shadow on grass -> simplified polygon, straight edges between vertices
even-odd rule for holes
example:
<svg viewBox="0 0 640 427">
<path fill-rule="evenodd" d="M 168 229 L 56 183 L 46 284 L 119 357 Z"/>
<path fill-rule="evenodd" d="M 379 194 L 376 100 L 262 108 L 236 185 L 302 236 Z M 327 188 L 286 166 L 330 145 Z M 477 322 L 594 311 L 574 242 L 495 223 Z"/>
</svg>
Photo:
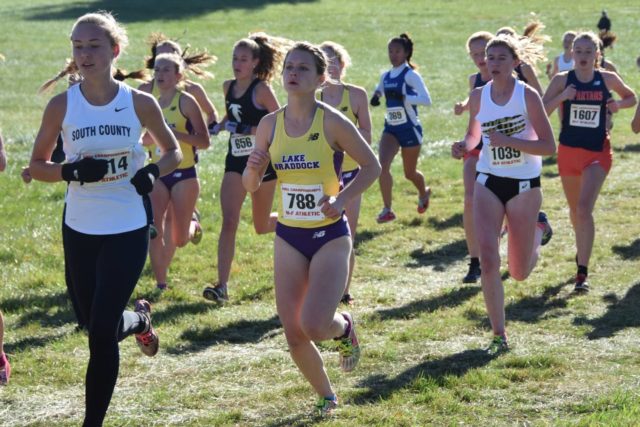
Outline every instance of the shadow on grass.
<svg viewBox="0 0 640 427">
<path fill-rule="evenodd" d="M 372 240 L 373 240 L 384 232 L 377 230 L 371 230 L 365 229 L 361 231 L 357 230 L 355 239 L 354 244 L 354 248 L 357 249 L 360 245 Z"/>
<path fill-rule="evenodd" d="M 312 2 L 316 0 L 236 0 L 232 1 L 192 0 L 177 2 L 170 0 L 157 0 L 153 2 L 138 0 L 96 0 L 92 1 L 73 1 L 60 4 L 51 4 L 26 8 L 26 17 L 30 20 L 73 20 L 90 11 L 105 10 L 112 11 L 121 22 L 144 22 L 154 20 L 179 20 L 191 17 L 198 17 L 212 12 L 240 9 L 255 11 L 272 4 L 283 3 L 292 4 Z"/>
<path fill-rule="evenodd" d="M 436 296 L 432 298 L 415 301 L 401 307 L 378 310 L 373 315 L 383 320 L 394 319 L 410 319 L 416 317 L 425 312 L 431 312 L 443 308 L 452 308 L 462 304 L 482 291 L 479 286 L 468 286 L 458 288 L 444 294 Z"/>
<path fill-rule="evenodd" d="M 545 157 L 542 161 L 542 165 L 545 166 L 552 166 L 557 164 L 557 155 L 551 155 L 553 156 Z"/>
<path fill-rule="evenodd" d="M 445 385 L 447 377 L 452 376 L 461 377 L 471 370 L 487 365 L 494 357 L 479 349 L 468 350 L 439 359 L 433 359 L 425 361 L 399 374 L 395 377 L 390 378 L 383 374 L 371 375 L 357 385 L 364 390 L 357 391 L 350 401 L 359 405 L 364 405 L 388 399 L 396 392 L 411 385 L 413 381 L 419 378 L 432 379 L 440 388 Z"/>
<path fill-rule="evenodd" d="M 442 219 L 430 218 L 427 220 L 430 226 L 434 228 L 435 230 L 440 231 L 448 229 L 454 227 L 463 227 L 463 213 L 457 213 L 446 219 L 440 220 Z"/>
<path fill-rule="evenodd" d="M 509 304 L 505 307 L 506 319 L 534 323 L 540 321 L 547 312 L 557 309 L 562 309 L 567 307 L 567 301 L 570 296 L 558 298 L 556 297 L 564 287 L 573 281 L 569 280 L 550 287 L 546 287 L 544 291 L 541 295 L 526 296 L 515 302 Z"/>
<path fill-rule="evenodd" d="M 636 143 L 637 144 L 627 144 L 621 147 L 615 146 L 612 147 L 613 151 L 616 152 L 627 152 L 636 153 L 640 152 L 640 144 Z"/>
<path fill-rule="evenodd" d="M 0 306 L 6 312 L 17 312 L 19 315 L 14 327 L 20 328 L 35 322 L 39 323 L 42 327 L 52 327 L 59 326 L 69 323 L 75 323 L 76 319 L 69 299 L 66 292 L 60 292 L 52 294 L 34 294 L 22 295 L 18 297 L 5 298 L 0 302 Z"/>
<path fill-rule="evenodd" d="M 307 410 L 307 412 L 295 415 L 289 416 L 283 419 L 266 424 L 265 427 L 304 427 L 313 426 L 325 421 L 327 420 L 318 417 L 314 417 L 310 415 Z"/>
<path fill-rule="evenodd" d="M 590 340 L 612 337 L 618 332 L 627 328 L 636 328 L 640 327 L 640 318 L 638 306 L 640 308 L 640 281 L 629 289 L 624 297 L 620 300 L 616 294 L 608 294 L 603 297 L 604 302 L 608 303 L 607 311 L 601 317 L 593 319 L 588 319 L 584 317 L 578 317 L 574 319 L 574 324 L 579 325 L 589 325 L 593 326 L 593 330 L 587 334 L 587 338 Z"/>
<path fill-rule="evenodd" d="M 640 239 L 636 239 L 635 241 L 628 245 L 624 246 L 620 245 L 616 245 L 612 246 L 612 251 L 623 259 L 626 260 L 632 260 L 640 258 Z"/>
<path fill-rule="evenodd" d="M 221 344 L 239 344 L 256 343 L 279 334 L 276 330 L 282 327 L 277 315 L 275 315 L 269 319 L 259 320 L 240 320 L 218 329 L 196 327 L 185 331 L 181 334 L 180 339 L 189 343 L 187 344 L 169 348 L 166 351 L 170 354 L 182 354 L 201 351 L 212 345 Z"/>
<path fill-rule="evenodd" d="M 157 324 L 167 323 L 186 316 L 191 316 L 204 313 L 219 307 L 216 305 L 202 301 L 204 302 L 190 303 L 173 302 L 161 310 L 153 311 L 153 321 L 154 325 Z"/>
<path fill-rule="evenodd" d="M 430 251 L 425 252 L 423 248 L 415 250 L 410 253 L 411 261 L 406 263 L 406 267 L 415 268 L 430 266 L 436 271 L 440 272 L 445 271 L 448 266 L 466 257 L 467 255 L 467 248 L 465 239 L 460 239 Z"/>
<path fill-rule="evenodd" d="M 70 334 L 74 333 L 73 329 L 65 331 L 59 331 L 53 334 L 44 336 L 32 336 L 26 337 L 14 342 L 4 342 L 4 349 L 5 353 L 10 354 L 47 346 L 53 342 L 61 339 Z"/>
</svg>

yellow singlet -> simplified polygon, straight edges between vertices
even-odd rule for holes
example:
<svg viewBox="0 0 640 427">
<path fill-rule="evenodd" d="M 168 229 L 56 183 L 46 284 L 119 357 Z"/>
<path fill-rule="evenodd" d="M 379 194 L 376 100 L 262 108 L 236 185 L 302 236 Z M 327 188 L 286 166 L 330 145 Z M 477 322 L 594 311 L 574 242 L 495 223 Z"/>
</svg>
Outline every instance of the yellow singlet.
<svg viewBox="0 0 640 427">
<path fill-rule="evenodd" d="M 170 128 L 182 133 L 194 133 L 190 122 L 182 113 L 179 106 L 180 96 L 183 92 L 178 90 L 171 101 L 170 105 L 162 109 L 163 116 L 167 124 Z M 192 167 L 197 163 L 196 151 L 195 147 L 179 140 L 180 148 L 183 154 L 183 159 L 176 169 L 184 169 Z M 161 153 L 159 147 L 152 147 L 151 154 L 151 159 L 154 163 L 159 160 Z M 152 94 L 159 102 L 160 94 L 156 86 L 152 84 Z"/>
<path fill-rule="evenodd" d="M 274 137 L 269 151 L 272 163 L 277 175 L 277 185 L 280 197 L 280 201 L 278 213 L 278 221 L 284 225 L 302 228 L 316 228 L 331 224 L 339 220 L 327 218 L 321 213 L 318 201 L 323 195 L 336 196 L 341 188 L 339 178 L 343 156 L 342 152 L 335 151 L 327 142 L 323 131 L 324 115 L 324 107 L 319 103 L 311 126 L 304 135 L 294 138 L 287 135 L 284 126 L 284 117 L 285 107 L 277 112 Z"/>
<path fill-rule="evenodd" d="M 344 89 L 342 93 L 342 97 L 340 102 L 335 108 L 338 110 L 349 120 L 357 127 L 358 121 L 356 116 L 351 107 L 349 91 L 350 89 L 349 85 L 343 84 Z M 347 154 L 345 152 L 342 170 L 344 172 L 352 171 L 359 168 L 358 163 Z M 322 91 L 320 94 L 320 100 L 322 100 Z"/>
</svg>

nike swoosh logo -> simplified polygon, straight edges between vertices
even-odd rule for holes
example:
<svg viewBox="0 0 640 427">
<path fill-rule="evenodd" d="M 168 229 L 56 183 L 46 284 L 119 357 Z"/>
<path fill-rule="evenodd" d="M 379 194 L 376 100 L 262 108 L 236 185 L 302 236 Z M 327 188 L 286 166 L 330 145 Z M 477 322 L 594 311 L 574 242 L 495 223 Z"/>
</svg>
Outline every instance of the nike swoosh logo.
<svg viewBox="0 0 640 427">
<path fill-rule="evenodd" d="M 115 111 L 116 113 L 121 111 L 129 107 L 117 108 L 116 106 Z"/>
</svg>

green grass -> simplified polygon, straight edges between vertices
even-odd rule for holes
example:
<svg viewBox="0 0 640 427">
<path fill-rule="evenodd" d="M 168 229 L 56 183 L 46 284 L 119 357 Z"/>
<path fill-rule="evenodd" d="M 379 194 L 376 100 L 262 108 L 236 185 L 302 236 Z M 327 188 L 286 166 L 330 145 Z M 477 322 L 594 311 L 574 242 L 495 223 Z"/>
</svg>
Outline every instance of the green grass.
<svg viewBox="0 0 640 427">
<path fill-rule="evenodd" d="M 83 417 L 84 373 L 88 356 L 86 336 L 73 330 L 73 315 L 65 294 L 60 227 L 64 185 L 22 184 L 18 172 L 26 164 L 47 97 L 35 95 L 39 85 L 57 72 L 70 52 L 67 36 L 74 19 L 85 12 L 102 8 L 116 11 L 128 29 L 132 44 L 118 66 L 131 70 L 139 68 L 147 51 L 144 38 L 158 29 L 195 47 L 206 47 L 219 57 L 214 80 L 203 83 L 219 110 L 223 106 L 221 82 L 230 76 L 230 51 L 234 41 L 254 30 L 316 42 L 332 39 L 345 45 L 354 59 L 347 80 L 371 90 L 388 65 L 385 41 L 406 30 L 415 36 L 415 56 L 435 104 L 420 110 L 426 137 L 420 165 L 434 191 L 431 207 L 425 217 L 415 214 L 416 193 L 403 178 L 399 160 L 394 166 L 394 205 L 399 220 L 379 227 L 374 221 L 381 199 L 375 186 L 365 194 L 356 249 L 357 261 L 353 289 L 364 352 L 360 367 L 350 375 L 341 374 L 336 363 L 337 355 L 329 343 L 322 345 L 326 366 L 343 403 L 334 420 L 320 421 L 309 415 L 315 396 L 290 359 L 274 307 L 271 236 L 254 235 L 248 202 L 243 211 L 230 287 L 231 304 L 221 309 L 202 300 L 201 288 L 215 280 L 216 241 L 221 219 L 218 196 L 226 145 L 220 136 L 203 156 L 199 168 L 203 188 L 199 204 L 204 220 L 205 237 L 201 245 L 180 250 L 171 269 L 170 292 L 158 295 L 148 266 L 134 294 L 154 301 L 154 319 L 162 340 L 161 354 L 151 360 L 141 355 L 131 338 L 121 344 L 121 371 L 105 425 L 281 426 L 328 425 L 420 426 L 425 425 L 637 425 L 640 413 L 638 340 L 640 289 L 637 267 L 640 254 L 638 140 L 629 130 L 630 109 L 617 114 L 613 134 L 615 161 L 596 208 L 597 238 L 591 269 L 592 293 L 578 298 L 571 294 L 575 248 L 555 163 L 548 160 L 543 172 L 544 204 L 556 233 L 530 278 L 522 283 L 506 280 L 506 310 L 513 351 L 494 360 L 479 350 L 487 344 L 490 334 L 480 287 L 460 285 L 467 257 L 461 225 L 462 196 L 461 165 L 448 157 L 448 143 L 462 137 L 467 118 L 452 116 L 453 104 L 466 95 L 466 76 L 475 70 L 463 47 L 470 32 L 510 25 L 521 29 L 531 11 L 537 12 L 554 39 L 549 56 L 559 54 L 561 33 L 570 28 L 595 28 L 601 4 L 540 0 L 523 2 L 431 1 L 380 2 L 323 0 L 319 1 L 154 2 L 128 1 L 29 1 L 0 3 L 0 52 L 7 58 L 0 66 L 0 122 L 10 158 L 8 170 L 0 176 L 0 305 L 6 318 L 6 348 L 13 365 L 11 386 L 0 389 L 0 425 L 77 426 Z M 607 57 L 617 64 L 629 86 L 640 89 L 640 76 L 636 68 L 639 5 L 623 0 L 609 0 L 606 5 L 620 40 Z M 383 111 L 373 109 L 374 135 L 379 135 Z"/>
</svg>

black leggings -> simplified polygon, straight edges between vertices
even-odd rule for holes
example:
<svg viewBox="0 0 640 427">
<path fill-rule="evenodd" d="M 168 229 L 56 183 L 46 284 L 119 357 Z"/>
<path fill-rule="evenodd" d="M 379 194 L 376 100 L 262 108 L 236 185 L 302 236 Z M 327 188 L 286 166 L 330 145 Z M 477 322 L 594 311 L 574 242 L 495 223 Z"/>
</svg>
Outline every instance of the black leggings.
<svg viewBox="0 0 640 427">
<path fill-rule="evenodd" d="M 71 288 L 81 319 L 88 323 L 90 356 L 86 376 L 86 410 L 84 426 L 101 426 L 105 416 L 116 382 L 119 366 L 119 351 L 118 342 L 132 334 L 142 332 L 145 327 L 144 317 L 137 313 L 124 310 L 132 294 L 146 261 L 148 246 L 148 226 L 133 231 L 110 235 L 90 235 L 78 232 L 63 224 L 63 240 L 66 268 L 70 281 Z"/>
</svg>

